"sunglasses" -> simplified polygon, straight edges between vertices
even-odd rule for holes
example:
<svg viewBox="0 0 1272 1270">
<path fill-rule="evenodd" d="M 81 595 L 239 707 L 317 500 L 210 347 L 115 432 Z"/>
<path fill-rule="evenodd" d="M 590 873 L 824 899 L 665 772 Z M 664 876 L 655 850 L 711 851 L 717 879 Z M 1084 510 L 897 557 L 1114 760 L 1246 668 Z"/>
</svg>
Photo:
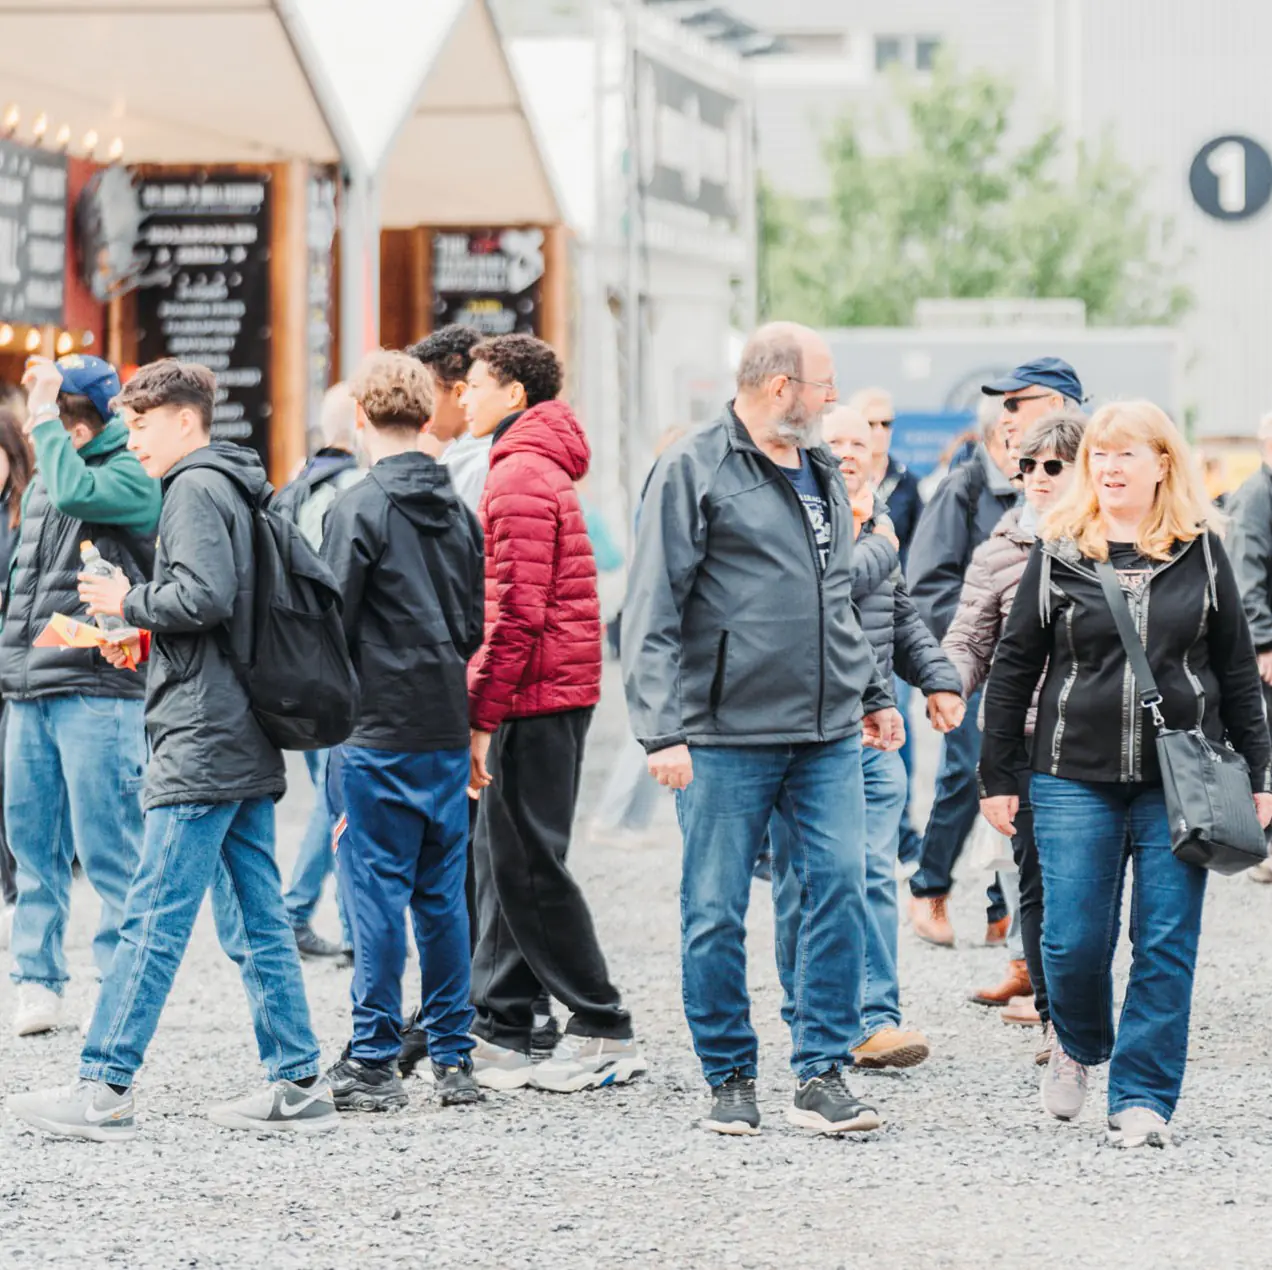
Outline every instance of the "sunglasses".
<svg viewBox="0 0 1272 1270">
<path fill-rule="evenodd" d="M 1005 410 L 1013 414 L 1017 413 L 1022 403 L 1034 400 L 1045 399 L 1053 394 L 1048 393 L 1041 393 L 1010 398 L 1004 398 L 1002 404 Z"/>
<path fill-rule="evenodd" d="M 1066 460 L 1055 458 L 1042 461 L 1041 465 L 1044 472 L 1051 477 L 1058 477 L 1069 464 Z M 1039 460 L 1031 457 L 1023 457 L 1018 460 L 1018 465 L 1020 472 L 1023 476 L 1029 476 L 1039 465 Z"/>
<path fill-rule="evenodd" d="M 870 428 L 881 428 L 889 431 L 893 427 L 894 421 L 893 419 L 868 420 Z"/>
</svg>

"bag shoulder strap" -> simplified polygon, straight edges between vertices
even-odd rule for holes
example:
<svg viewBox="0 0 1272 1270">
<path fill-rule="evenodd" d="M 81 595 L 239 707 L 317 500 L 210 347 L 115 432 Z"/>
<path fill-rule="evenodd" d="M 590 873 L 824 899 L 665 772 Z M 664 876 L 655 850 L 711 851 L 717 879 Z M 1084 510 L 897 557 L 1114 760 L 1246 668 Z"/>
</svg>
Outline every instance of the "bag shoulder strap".
<svg viewBox="0 0 1272 1270">
<path fill-rule="evenodd" d="M 1107 602 L 1111 611 L 1139 690 L 1141 706 L 1153 712 L 1154 721 L 1160 729 L 1164 723 L 1158 709 L 1162 699 L 1150 667 L 1146 653 L 1131 615 L 1131 611 L 1115 571 L 1108 561 L 1095 562 L 1095 569 Z"/>
</svg>

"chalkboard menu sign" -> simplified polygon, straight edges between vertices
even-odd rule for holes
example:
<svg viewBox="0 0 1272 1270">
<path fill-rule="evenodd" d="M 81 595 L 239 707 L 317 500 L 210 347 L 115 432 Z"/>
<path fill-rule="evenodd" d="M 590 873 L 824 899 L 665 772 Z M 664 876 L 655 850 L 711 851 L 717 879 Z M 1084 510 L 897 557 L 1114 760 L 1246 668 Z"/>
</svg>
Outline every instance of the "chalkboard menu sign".
<svg viewBox="0 0 1272 1270">
<path fill-rule="evenodd" d="M 534 227 L 435 232 L 432 245 L 434 312 L 434 329 L 454 322 L 470 326 L 489 336 L 515 332 L 540 336 L 541 284 L 545 268 L 543 231 Z"/>
<path fill-rule="evenodd" d="M 46 153 L 0 139 L 0 320 L 37 325 L 61 325 L 64 317 L 64 272 L 67 231 L 67 162 L 63 156 Z"/>
<path fill-rule="evenodd" d="M 213 425 L 213 438 L 230 440 L 256 448 L 266 466 L 269 458 L 270 384 L 270 259 L 269 174 L 205 170 L 168 172 L 138 181 L 143 216 L 139 247 L 149 259 L 137 294 L 138 360 L 143 363 L 166 357 L 201 363 L 215 372 L 218 386 Z"/>
<path fill-rule="evenodd" d="M 331 172 L 321 170 L 310 173 L 307 185 L 307 317 L 306 325 L 307 361 L 307 425 L 311 433 L 317 433 L 320 422 L 322 401 L 330 382 L 333 338 L 333 248 L 337 226 L 336 182 Z"/>
</svg>

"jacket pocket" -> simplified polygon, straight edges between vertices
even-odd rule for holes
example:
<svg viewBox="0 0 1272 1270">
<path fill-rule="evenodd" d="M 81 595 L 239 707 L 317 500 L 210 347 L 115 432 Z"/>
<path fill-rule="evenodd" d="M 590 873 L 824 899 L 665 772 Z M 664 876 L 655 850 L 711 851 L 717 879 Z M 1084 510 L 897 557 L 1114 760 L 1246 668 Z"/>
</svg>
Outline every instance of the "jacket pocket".
<svg viewBox="0 0 1272 1270">
<path fill-rule="evenodd" d="M 717 648 L 716 663 L 709 691 L 709 708 L 712 714 L 717 713 L 723 696 L 725 684 L 727 656 L 728 652 L 729 634 L 728 630 L 723 630 L 720 635 Z"/>
</svg>

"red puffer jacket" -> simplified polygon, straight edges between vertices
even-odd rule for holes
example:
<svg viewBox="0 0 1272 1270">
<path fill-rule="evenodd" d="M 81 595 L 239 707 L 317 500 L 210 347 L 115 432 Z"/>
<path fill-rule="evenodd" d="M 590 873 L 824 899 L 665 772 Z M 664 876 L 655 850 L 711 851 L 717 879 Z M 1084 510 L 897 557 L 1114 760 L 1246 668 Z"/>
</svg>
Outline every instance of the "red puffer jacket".
<svg viewBox="0 0 1272 1270">
<path fill-rule="evenodd" d="M 469 666 L 470 721 L 475 729 L 493 732 L 504 719 L 531 716 L 596 705 L 600 695 L 602 637 L 594 557 L 574 483 L 588 471 L 591 450 L 581 427 L 567 404 L 554 400 L 529 408 L 493 446 L 479 514 L 485 536 L 485 642 Z"/>
</svg>

